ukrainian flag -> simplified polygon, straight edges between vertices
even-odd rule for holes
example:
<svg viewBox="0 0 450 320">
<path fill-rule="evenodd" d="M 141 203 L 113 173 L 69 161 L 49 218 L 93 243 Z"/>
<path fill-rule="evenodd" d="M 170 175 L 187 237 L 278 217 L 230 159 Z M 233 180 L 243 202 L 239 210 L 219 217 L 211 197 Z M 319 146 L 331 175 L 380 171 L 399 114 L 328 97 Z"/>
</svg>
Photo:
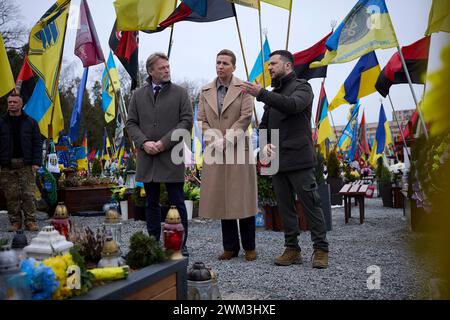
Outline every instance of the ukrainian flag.
<svg viewBox="0 0 450 320">
<path fill-rule="evenodd" d="M 42 17 L 32 29 L 30 34 L 29 43 L 28 62 L 33 71 L 39 78 L 32 96 L 23 110 L 35 119 L 39 124 L 41 133 L 48 138 L 53 138 L 56 142 L 59 136 L 59 132 L 64 129 L 64 123 L 59 100 L 58 87 L 62 51 L 65 35 L 70 4 L 70 0 L 58 0 Z M 52 124 L 53 130 L 52 137 L 48 137 L 48 124 Z"/>
<path fill-rule="evenodd" d="M 392 138 L 390 129 L 389 124 L 386 117 L 383 105 L 381 105 L 380 109 L 379 120 L 375 138 L 373 142 L 371 153 L 369 161 L 375 168 L 377 161 L 377 159 L 383 156 L 385 148 L 388 144 L 392 144 Z"/>
<path fill-rule="evenodd" d="M 0 79 L 3 79 L 0 83 L 0 97 L 4 96 L 5 95 L 15 88 L 15 85 L 14 80 L 9 61 L 1 34 L 0 35 Z"/>
<path fill-rule="evenodd" d="M 309 66 L 315 68 L 335 63 L 343 63 L 353 60 L 379 48 L 383 49 L 395 47 L 399 46 L 386 4 L 384 0 L 359 0 L 352 10 L 329 38 L 326 43 L 327 50 L 322 61 L 314 62 Z"/>
<path fill-rule="evenodd" d="M 257 81 L 262 86 L 267 87 L 271 85 L 271 80 L 268 68 L 270 56 L 271 51 L 269 45 L 268 41 L 266 36 L 263 46 L 263 55 L 262 57 L 262 52 L 260 52 L 256 61 L 251 71 L 249 78 L 249 82 Z M 263 78 L 262 61 L 264 55 L 264 76 Z M 265 78 L 265 83 L 264 81 Z"/>
<path fill-rule="evenodd" d="M 109 152 L 108 149 L 110 148 L 111 144 L 105 128 L 104 130 L 104 134 L 102 156 L 101 158 L 105 160 L 109 160 L 110 158 Z"/>
<path fill-rule="evenodd" d="M 328 116 L 328 100 L 325 93 L 324 92 L 325 95 L 322 102 L 320 119 L 319 120 L 319 124 L 317 143 L 319 144 L 324 143 L 325 139 L 329 138 L 333 136 L 333 133 L 331 125 Z"/>
<path fill-rule="evenodd" d="M 41 134 L 48 138 L 52 138 L 54 142 L 58 142 L 59 134 L 64 128 L 64 121 L 60 104 L 59 92 L 57 90 L 55 101 L 53 104 L 46 90 L 44 81 L 39 77 L 32 95 L 24 107 L 23 111 L 38 122 Z M 52 126 L 52 137 L 48 137 L 48 126 L 51 122 Z M 52 117 L 52 109 L 54 109 L 53 120 Z"/>
<path fill-rule="evenodd" d="M 351 113 L 350 118 L 338 142 L 338 147 L 343 151 L 347 150 L 353 140 L 356 139 L 356 133 L 355 126 L 357 126 L 358 117 L 360 104 L 358 100 L 357 102 L 353 109 L 351 109 Z"/>
<path fill-rule="evenodd" d="M 329 111 L 331 111 L 343 104 L 355 104 L 359 99 L 377 91 L 375 87 L 376 82 L 381 71 L 375 52 L 371 52 L 360 58 L 360 59 L 350 74 L 329 106 Z"/>
<path fill-rule="evenodd" d="M 115 119 L 115 94 L 114 90 L 120 90 L 120 83 L 118 73 L 111 50 L 109 56 L 107 63 L 107 66 L 103 72 L 102 81 L 102 108 L 105 113 L 105 121 L 108 123 Z M 112 81 L 112 85 L 111 86 L 110 76 Z M 109 77 L 108 74 L 108 69 L 109 71 Z"/>
<path fill-rule="evenodd" d="M 204 147 L 203 142 L 201 131 L 200 129 L 197 121 L 198 105 L 196 105 L 194 109 L 194 123 L 192 131 L 192 148 L 194 155 L 194 161 L 196 166 L 198 170 L 201 170 L 203 161 L 203 151 Z"/>
<path fill-rule="evenodd" d="M 124 165 L 124 154 L 125 148 L 123 144 L 124 143 L 122 143 L 119 149 L 118 156 L 118 168 L 121 169 Z"/>
<path fill-rule="evenodd" d="M 85 133 L 82 143 L 82 146 L 80 147 L 75 148 L 75 156 L 77 161 L 78 169 L 79 170 L 84 170 L 88 171 L 88 161 L 87 154 L 88 156 L 87 142 L 87 138 Z"/>
</svg>

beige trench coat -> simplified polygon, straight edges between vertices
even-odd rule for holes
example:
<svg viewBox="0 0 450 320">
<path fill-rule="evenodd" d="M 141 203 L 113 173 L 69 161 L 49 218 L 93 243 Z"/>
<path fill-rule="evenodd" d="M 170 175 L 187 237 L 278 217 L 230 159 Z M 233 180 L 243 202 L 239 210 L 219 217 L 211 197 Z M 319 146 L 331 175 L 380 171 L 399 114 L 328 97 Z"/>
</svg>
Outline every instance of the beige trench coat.
<svg viewBox="0 0 450 320">
<path fill-rule="evenodd" d="M 208 129 L 218 129 L 227 140 L 226 152 L 234 151 L 234 164 L 225 163 L 225 158 L 222 153 L 224 164 L 207 164 L 205 158 L 202 170 L 202 180 L 199 213 L 200 217 L 219 219 L 239 219 L 254 216 L 257 212 L 257 196 L 256 165 L 250 163 L 250 157 L 253 157 L 253 151 L 247 130 L 251 121 L 254 104 L 253 96 L 243 93 L 239 86 L 242 81 L 234 76 L 225 97 L 220 118 L 218 113 L 216 80 L 203 87 L 199 98 L 198 121 L 202 123 L 202 130 L 203 134 Z M 245 160 L 243 164 L 237 164 L 237 145 L 245 142 Z M 230 135 L 226 135 L 226 129 L 241 129 L 248 134 L 233 139 Z M 205 153 L 210 147 L 210 143 L 206 142 Z"/>
</svg>

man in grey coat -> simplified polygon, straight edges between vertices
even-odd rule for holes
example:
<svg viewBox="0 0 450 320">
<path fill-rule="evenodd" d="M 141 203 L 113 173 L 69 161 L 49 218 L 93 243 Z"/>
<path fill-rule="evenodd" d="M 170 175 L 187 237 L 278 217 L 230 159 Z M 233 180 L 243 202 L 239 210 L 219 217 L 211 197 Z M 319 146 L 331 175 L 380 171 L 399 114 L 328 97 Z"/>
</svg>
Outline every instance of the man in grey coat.
<svg viewBox="0 0 450 320">
<path fill-rule="evenodd" d="M 159 242 L 161 234 L 160 183 L 164 183 L 168 192 L 170 204 L 177 206 L 185 232 L 182 251 L 184 255 L 188 255 L 186 244 L 188 232 L 187 212 L 184 202 L 184 194 L 183 190 L 185 169 L 184 163 L 176 164 L 171 158 L 171 149 L 181 141 L 171 141 L 172 132 L 177 129 L 184 129 L 190 132 L 193 124 L 193 115 L 192 108 L 187 91 L 183 88 L 171 82 L 169 61 L 167 56 L 163 53 L 154 53 L 147 59 L 146 66 L 149 77 L 146 84 L 135 91 L 131 99 L 126 126 L 129 134 L 136 145 L 137 151 L 137 165 L 136 180 L 144 183 L 147 199 L 147 227 L 149 235 L 153 235 Z"/>
</svg>

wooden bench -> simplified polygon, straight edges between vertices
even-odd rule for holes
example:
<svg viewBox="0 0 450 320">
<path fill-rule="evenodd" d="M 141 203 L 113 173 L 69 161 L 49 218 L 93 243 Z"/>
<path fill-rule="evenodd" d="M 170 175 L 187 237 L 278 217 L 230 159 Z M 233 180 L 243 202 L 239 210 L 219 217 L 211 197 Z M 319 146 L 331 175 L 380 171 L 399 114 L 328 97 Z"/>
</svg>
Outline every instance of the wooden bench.
<svg viewBox="0 0 450 320">
<path fill-rule="evenodd" d="M 347 184 L 343 186 L 339 192 L 339 194 L 343 195 L 344 199 L 345 223 L 347 224 L 351 215 L 351 198 L 354 197 L 355 199 L 355 204 L 359 203 L 360 217 L 360 224 L 363 224 L 365 216 L 364 215 L 364 201 L 366 193 L 369 187 L 370 186 L 366 184 L 357 183 L 353 184 Z"/>
</svg>

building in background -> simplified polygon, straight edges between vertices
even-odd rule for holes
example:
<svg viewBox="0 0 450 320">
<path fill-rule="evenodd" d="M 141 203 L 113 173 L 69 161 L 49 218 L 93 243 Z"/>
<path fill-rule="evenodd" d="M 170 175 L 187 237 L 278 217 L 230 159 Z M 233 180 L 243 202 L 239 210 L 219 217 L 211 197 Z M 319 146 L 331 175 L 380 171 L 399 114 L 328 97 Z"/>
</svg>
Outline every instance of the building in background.
<svg viewBox="0 0 450 320">
<path fill-rule="evenodd" d="M 396 116 L 401 128 L 403 129 L 409 120 L 410 120 L 415 109 L 408 109 L 404 110 L 399 110 L 395 111 L 395 116 Z M 374 123 L 366 123 L 367 141 L 373 141 L 378 125 L 377 121 Z M 393 141 L 398 140 L 401 135 L 397 124 L 394 117 L 389 123 L 392 135 Z M 335 126 L 337 137 L 339 139 L 346 125 L 341 125 L 339 126 Z"/>
</svg>

